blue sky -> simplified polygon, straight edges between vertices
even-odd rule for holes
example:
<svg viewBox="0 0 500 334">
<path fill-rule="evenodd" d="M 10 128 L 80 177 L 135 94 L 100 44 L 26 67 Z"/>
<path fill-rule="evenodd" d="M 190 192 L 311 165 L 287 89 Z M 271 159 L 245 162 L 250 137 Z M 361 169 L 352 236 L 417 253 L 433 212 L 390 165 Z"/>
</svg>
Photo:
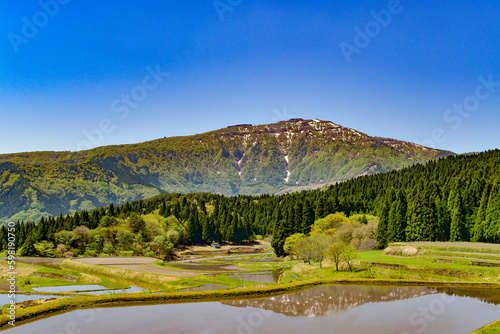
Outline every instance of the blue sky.
<svg viewBox="0 0 500 334">
<path fill-rule="evenodd" d="M 103 145 L 133 143 L 164 137 L 194 134 L 242 123 L 262 124 L 296 117 L 325 119 L 376 136 L 390 137 L 450 150 L 459 153 L 499 148 L 500 102 L 500 4 L 497 0 L 455 1 L 301 1 L 283 0 L 264 2 L 246 0 L 188 1 L 121 1 L 115 4 L 95 0 L 81 1 L 68 0 L 10 1 L 0 3 L 0 153 L 48 150 L 74 150 Z"/>
</svg>

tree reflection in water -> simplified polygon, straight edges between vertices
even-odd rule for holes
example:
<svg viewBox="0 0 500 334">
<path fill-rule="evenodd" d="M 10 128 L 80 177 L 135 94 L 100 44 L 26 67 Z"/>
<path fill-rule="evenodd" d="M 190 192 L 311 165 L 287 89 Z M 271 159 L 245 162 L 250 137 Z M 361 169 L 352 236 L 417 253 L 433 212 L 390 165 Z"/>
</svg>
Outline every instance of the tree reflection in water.
<svg viewBox="0 0 500 334">
<path fill-rule="evenodd" d="M 321 316 L 343 310 L 348 310 L 366 303 L 374 303 L 409 299 L 438 292 L 434 289 L 423 287 L 397 287 L 375 286 L 339 286 L 329 285 L 327 286 L 322 286 L 291 294 L 262 299 L 243 300 L 223 302 L 223 304 L 239 307 L 251 307 L 264 309 L 290 316 Z"/>
</svg>

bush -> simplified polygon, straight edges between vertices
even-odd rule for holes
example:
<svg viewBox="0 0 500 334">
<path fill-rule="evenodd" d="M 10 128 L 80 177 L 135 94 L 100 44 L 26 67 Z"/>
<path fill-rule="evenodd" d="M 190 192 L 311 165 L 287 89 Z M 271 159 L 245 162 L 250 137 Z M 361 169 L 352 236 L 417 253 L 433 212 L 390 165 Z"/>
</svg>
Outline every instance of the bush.
<svg viewBox="0 0 500 334">
<path fill-rule="evenodd" d="M 106 243 L 103 248 L 103 252 L 106 254 L 112 254 L 116 251 L 115 250 L 114 246 L 110 243 Z"/>
<path fill-rule="evenodd" d="M 77 245 L 75 246 L 79 249 L 80 253 L 84 253 L 86 245 L 92 242 L 92 236 L 90 231 L 88 227 L 84 226 L 77 226 L 73 231 L 73 242 Z"/>
<path fill-rule="evenodd" d="M 292 255 L 293 251 L 294 248 L 298 241 L 306 237 L 305 236 L 305 235 L 301 233 L 296 233 L 286 238 L 283 248 L 286 254 Z"/>
<path fill-rule="evenodd" d="M 133 213 L 129 216 L 128 221 L 128 223 L 129 227 L 133 233 L 138 233 L 144 231 L 146 225 L 144 219 L 140 216 L 135 213 Z"/>
<path fill-rule="evenodd" d="M 68 251 L 67 247 L 63 244 L 58 244 L 54 253 L 54 256 L 57 257 L 64 257 L 66 252 Z"/>
<path fill-rule="evenodd" d="M 173 245 L 175 246 L 178 244 L 180 237 L 178 232 L 174 230 L 169 230 L 166 235 L 167 240 Z"/>
<path fill-rule="evenodd" d="M 98 254 L 96 254 L 98 253 L 92 250 L 89 250 L 87 249 L 83 255 L 86 257 L 97 257 Z"/>
<path fill-rule="evenodd" d="M 345 224 L 351 223 L 344 213 L 339 212 L 337 213 L 328 215 L 324 218 L 316 220 L 313 225 L 310 234 L 312 236 L 316 234 L 332 234 L 340 227 Z"/>
<path fill-rule="evenodd" d="M 359 249 L 362 250 L 376 250 L 377 248 L 378 242 L 377 244 L 376 240 L 369 238 L 365 238 L 360 244 Z"/>
<path fill-rule="evenodd" d="M 35 249 L 36 249 L 39 256 L 44 257 L 54 257 L 55 255 L 55 251 L 54 246 L 52 243 L 45 240 L 41 242 L 34 245 Z"/>
</svg>

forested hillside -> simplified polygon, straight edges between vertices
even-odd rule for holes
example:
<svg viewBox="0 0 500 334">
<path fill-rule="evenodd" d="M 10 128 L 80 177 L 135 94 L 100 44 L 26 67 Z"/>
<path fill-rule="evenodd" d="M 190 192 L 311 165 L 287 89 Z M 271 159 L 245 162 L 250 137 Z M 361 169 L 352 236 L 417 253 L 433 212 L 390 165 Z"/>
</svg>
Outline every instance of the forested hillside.
<svg viewBox="0 0 500 334">
<path fill-rule="evenodd" d="M 384 138 L 372 137 L 358 131 L 325 121 L 294 119 L 267 125 L 239 125 L 192 136 L 164 138 L 138 144 L 101 147 L 91 150 L 75 152 L 35 152 L 0 155 L 0 222 L 11 220 L 37 220 L 43 216 L 57 215 L 98 208 L 113 203 L 117 205 L 166 193 L 214 192 L 226 195 L 275 193 L 311 188 L 316 188 L 362 175 L 368 175 L 396 169 L 448 155 L 453 153 L 427 148 L 411 143 Z"/>
<path fill-rule="evenodd" d="M 54 246 L 63 243 L 80 251 L 98 253 L 130 244 L 126 250 L 141 255 L 149 248 L 156 247 L 155 237 L 163 236 L 158 242 L 170 247 L 177 242 L 194 243 L 217 241 L 238 242 L 251 239 L 254 234 L 264 235 L 273 233 L 273 246 L 279 256 L 284 254 L 283 245 L 286 238 L 295 233 L 309 233 L 312 224 L 317 220 L 335 212 L 354 213 L 370 213 L 380 216 L 376 239 L 382 247 L 391 241 L 479 241 L 500 243 L 500 149 L 477 154 L 456 156 L 381 174 L 365 176 L 317 190 L 279 195 L 244 196 L 230 197 L 210 193 L 180 194 L 167 194 L 118 206 L 110 206 L 74 214 L 43 219 L 36 224 L 32 222 L 16 224 L 18 246 L 30 251 L 23 254 L 37 255 L 32 245 L 46 240 Z M 6 250 L 6 231 L 3 225 L 1 245 L 2 249 Z M 82 235 L 82 226 L 88 228 Z"/>
</svg>

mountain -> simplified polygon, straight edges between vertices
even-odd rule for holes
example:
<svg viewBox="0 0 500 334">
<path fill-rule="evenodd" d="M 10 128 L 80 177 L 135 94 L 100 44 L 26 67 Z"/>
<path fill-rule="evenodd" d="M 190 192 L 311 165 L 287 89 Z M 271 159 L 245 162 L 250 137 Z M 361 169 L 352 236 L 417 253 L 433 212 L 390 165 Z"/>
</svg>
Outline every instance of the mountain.
<svg viewBox="0 0 500 334">
<path fill-rule="evenodd" d="M 35 152 L 0 155 L 0 223 L 9 220 L 33 220 L 43 215 L 64 213 L 91 209 L 113 203 L 118 204 L 152 196 L 166 192 L 214 192 L 226 195 L 276 193 L 318 187 L 363 175 L 379 173 L 448 156 L 454 153 L 424 147 L 413 143 L 371 136 L 327 121 L 315 120 L 292 119 L 272 124 L 255 126 L 244 124 L 196 135 L 160 139 L 138 144 L 107 146 L 79 152 Z"/>
</svg>

